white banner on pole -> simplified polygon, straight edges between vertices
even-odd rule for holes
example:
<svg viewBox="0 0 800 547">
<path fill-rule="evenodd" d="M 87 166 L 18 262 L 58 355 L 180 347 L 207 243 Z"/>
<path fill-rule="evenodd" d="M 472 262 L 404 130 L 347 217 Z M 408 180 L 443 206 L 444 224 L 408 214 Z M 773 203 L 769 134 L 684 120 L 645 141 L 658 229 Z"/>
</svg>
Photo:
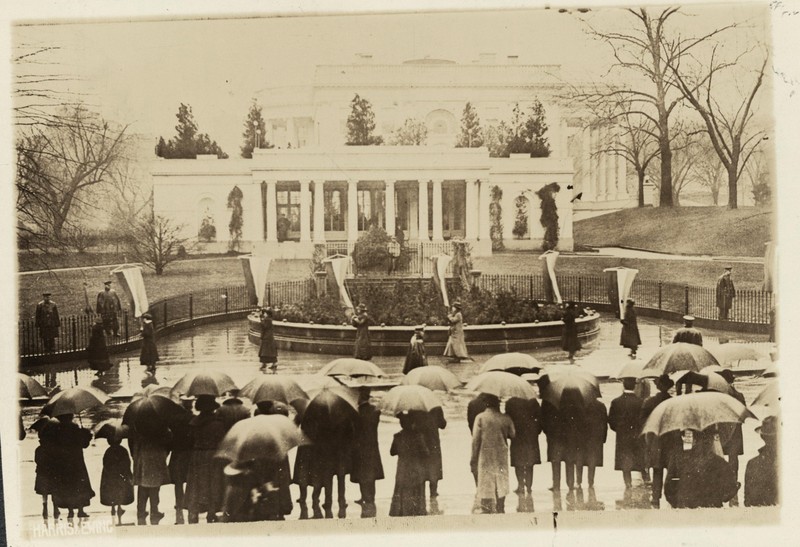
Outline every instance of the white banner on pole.
<svg viewBox="0 0 800 547">
<path fill-rule="evenodd" d="M 539 256 L 540 260 L 544 259 L 548 277 L 550 282 L 555 300 L 558 303 L 562 303 L 562 299 L 555 275 L 555 264 L 559 254 L 557 251 L 549 250 Z"/>
<path fill-rule="evenodd" d="M 608 268 L 603 271 L 606 272 L 615 272 L 618 295 L 618 303 L 620 317 L 624 317 L 625 301 L 629 298 L 633 282 L 639 270 L 622 267 L 617 267 L 615 268 Z"/>
<path fill-rule="evenodd" d="M 244 271 L 243 271 L 247 287 L 248 293 L 255 294 L 258 306 L 263 307 L 265 304 L 265 290 L 267 277 L 271 263 L 271 258 L 263 256 L 248 255 L 240 258 L 243 262 Z"/>
<path fill-rule="evenodd" d="M 348 309 L 355 309 L 345 287 L 345 281 L 347 272 L 351 258 L 348 256 L 336 256 L 324 259 L 323 262 L 330 264 L 333 275 L 338 287 L 341 305 Z"/>
<path fill-rule="evenodd" d="M 118 283 L 122 288 L 128 299 L 134 312 L 134 317 L 142 317 L 140 316 L 149 310 L 149 302 L 147 297 L 143 279 L 141 266 L 136 265 L 123 265 L 111 271 L 111 274 L 116 278 Z"/>
<path fill-rule="evenodd" d="M 434 263 L 433 273 L 435 282 L 440 289 L 445 307 L 449 308 L 450 307 L 446 284 L 446 270 L 453 257 L 447 255 L 438 255 L 430 258 Z"/>
</svg>

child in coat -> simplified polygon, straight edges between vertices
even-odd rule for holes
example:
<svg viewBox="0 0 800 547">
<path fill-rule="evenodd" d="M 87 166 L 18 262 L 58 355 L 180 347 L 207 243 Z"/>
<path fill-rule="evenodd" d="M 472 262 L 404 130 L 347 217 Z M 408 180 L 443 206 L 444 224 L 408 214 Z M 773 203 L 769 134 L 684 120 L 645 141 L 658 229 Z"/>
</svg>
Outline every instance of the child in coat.
<svg viewBox="0 0 800 547">
<path fill-rule="evenodd" d="M 133 482 L 133 477 L 131 469 L 131 460 L 128 452 L 121 444 L 121 439 L 114 436 L 108 436 L 109 447 L 104 454 L 100 488 L 100 501 L 102 505 L 111 506 L 111 516 L 118 516 L 118 523 L 121 524 L 121 519 L 124 512 L 123 505 L 128 505 L 134 501 Z"/>
</svg>

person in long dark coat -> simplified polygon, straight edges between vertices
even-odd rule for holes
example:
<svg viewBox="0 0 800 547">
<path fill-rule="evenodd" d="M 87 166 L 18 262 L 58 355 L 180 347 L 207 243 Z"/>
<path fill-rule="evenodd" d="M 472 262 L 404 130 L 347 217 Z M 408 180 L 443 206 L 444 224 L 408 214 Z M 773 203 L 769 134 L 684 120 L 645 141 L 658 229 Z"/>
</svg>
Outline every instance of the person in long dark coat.
<svg viewBox="0 0 800 547">
<path fill-rule="evenodd" d="M 268 364 L 273 372 L 277 369 L 277 362 L 278 356 L 277 347 L 274 336 L 273 321 L 273 311 L 271 307 L 261 308 L 260 318 L 261 336 L 259 350 L 259 359 L 262 364 L 261 369 L 265 370 Z"/>
<path fill-rule="evenodd" d="M 415 425 L 415 429 L 422 434 L 429 452 L 425 460 L 426 477 L 425 481 L 429 483 L 431 514 L 438 513 L 438 483 L 443 477 L 442 454 L 439 430 L 446 428 L 447 423 L 441 407 L 436 407 L 428 412 L 414 411 L 408 412 Z"/>
<path fill-rule="evenodd" d="M 632 485 L 632 470 L 641 472 L 645 469 L 643 463 L 642 446 L 639 437 L 641 426 L 640 418 L 641 414 L 642 400 L 633 393 L 636 381 L 632 378 L 623 378 L 623 394 L 612 401 L 609 409 L 608 418 L 609 427 L 616 433 L 615 458 L 615 469 L 622 471 L 627 495 Z"/>
<path fill-rule="evenodd" d="M 367 308 L 365 304 L 361 303 L 358 307 L 358 312 L 351 320 L 352 325 L 357 329 L 354 348 L 354 359 L 370 360 L 372 357 L 372 353 L 369 328 L 372 322 L 367 312 Z"/>
<path fill-rule="evenodd" d="M 108 438 L 109 447 L 104 454 L 100 488 L 100 504 L 111 507 L 111 516 L 118 516 L 119 523 L 124 512 L 122 506 L 130 504 L 134 501 L 133 480 L 133 474 L 131 470 L 131 459 L 128 452 L 121 444 L 121 439 L 112 436 Z"/>
<path fill-rule="evenodd" d="M 744 441 L 742 427 L 740 423 L 726 426 L 731 428 L 731 432 L 726 441 L 722 446 L 723 452 L 727 457 L 735 476 L 738 478 L 739 472 L 739 456 L 744 455 Z M 731 370 L 725 369 L 718 373 L 729 383 L 730 395 L 746 406 L 745 398 L 734 386 L 734 376 Z M 738 494 L 730 500 L 731 506 L 738 506 Z"/>
<path fill-rule="evenodd" d="M 225 433 L 223 420 L 214 412 L 219 406 L 214 397 L 209 395 L 199 395 L 195 403 L 195 407 L 199 413 L 190 423 L 192 441 L 192 452 L 187 473 L 185 500 L 188 512 L 188 520 L 190 524 L 199 522 L 199 513 L 207 512 L 207 522 L 217 522 L 216 514 L 221 508 L 223 489 L 222 464 L 213 458 Z"/>
<path fill-rule="evenodd" d="M 702 333 L 697 329 L 692 326 L 695 319 L 693 316 L 685 315 L 687 316 L 683 316 L 684 326 L 675 332 L 672 342 L 675 343 L 681 342 L 693 344 L 700 346 L 703 346 L 703 342 Z"/>
<path fill-rule="evenodd" d="M 664 476 L 664 472 L 668 466 L 671 457 L 682 449 L 680 432 L 672 431 L 659 436 L 649 436 L 645 439 L 645 467 L 652 469 L 652 495 L 651 502 L 654 508 L 660 507 L 660 500 L 662 496 Z M 661 375 L 654 381 L 659 392 L 645 400 L 642 405 L 640 413 L 640 427 L 644 426 L 649 416 L 658 405 L 671 398 L 669 391 L 675 384 L 667 375 Z"/>
<path fill-rule="evenodd" d="M 39 444 L 35 451 L 34 458 L 36 465 L 34 491 L 42 497 L 43 510 L 42 515 L 44 519 L 48 519 L 48 498 L 54 496 L 57 485 L 57 468 L 60 464 L 59 458 L 60 454 L 58 445 L 56 441 L 56 434 L 59 422 L 52 418 L 45 417 L 38 419 L 30 428 L 38 432 Z M 60 510 L 53 499 L 53 518 L 58 519 L 60 515 Z"/>
<path fill-rule="evenodd" d="M 118 315 L 122 310 L 121 302 L 116 292 L 111 287 L 112 281 L 104 281 L 104 290 L 98 293 L 96 305 L 96 312 L 101 318 L 104 329 L 107 336 L 118 336 L 119 326 Z"/>
<path fill-rule="evenodd" d="M 621 320 L 622 326 L 620 341 L 620 345 L 629 349 L 631 358 L 636 358 L 637 348 L 641 345 L 641 341 L 636 314 L 634 307 L 635 302 L 631 299 L 627 299 L 624 314 Z"/>
<path fill-rule="evenodd" d="M 96 374 L 99 376 L 112 367 L 106 343 L 106 338 L 101 318 L 98 316 L 92 327 L 89 342 L 86 351 L 88 364 L 91 369 L 97 371 Z"/>
<path fill-rule="evenodd" d="M 608 419 L 606 407 L 600 399 L 594 399 L 586 405 L 583 441 L 579 448 L 576 483 L 578 488 L 582 488 L 582 471 L 583 467 L 587 468 L 588 487 L 590 491 L 590 498 L 592 498 L 596 467 L 603 467 L 603 446 L 607 439 Z"/>
<path fill-rule="evenodd" d="M 230 392 L 229 397 L 224 400 L 216 412 L 222 419 L 226 433 L 232 428 L 235 423 L 242 420 L 250 417 L 250 411 L 244 404 L 242 400 L 237 396 L 238 390 Z"/>
<path fill-rule="evenodd" d="M 390 455 L 398 457 L 393 495 L 389 512 L 389 516 L 418 516 L 427 515 L 425 497 L 425 460 L 429 454 L 429 450 L 425 442 L 424 436 L 416 430 L 414 421 L 406 414 L 399 414 L 401 431 L 395 434 L 390 450 Z"/>
<path fill-rule="evenodd" d="M 169 425 L 172 432 L 172 439 L 168 467 L 170 482 L 174 485 L 176 518 L 175 524 L 185 524 L 183 512 L 186 508 L 185 497 L 185 484 L 187 480 L 189 465 L 191 459 L 193 442 L 192 431 L 190 424 L 194 416 L 191 410 L 195 399 L 188 397 L 181 397 L 181 403 L 186 412 L 178 417 Z"/>
<path fill-rule="evenodd" d="M 140 355 L 140 364 L 145 367 L 149 372 L 155 372 L 156 363 L 160 360 L 157 349 L 155 329 L 153 324 L 152 317 L 149 313 L 142 314 L 142 326 L 141 330 L 142 344 Z"/>
<path fill-rule="evenodd" d="M 54 476 L 56 487 L 53 494 L 54 504 L 60 508 L 68 508 L 68 518 L 74 518 L 74 509 L 78 510 L 77 517 L 82 518 L 88 517 L 84 510 L 94 496 L 84 458 L 83 450 L 88 447 L 92 439 L 92 433 L 87 429 L 80 427 L 74 423 L 72 414 L 65 414 L 56 417 L 59 423 L 55 428 L 54 437 L 58 450 Z"/>
<path fill-rule="evenodd" d="M 55 350 L 55 340 L 59 335 L 60 319 L 58 309 L 55 303 L 50 298 L 52 293 L 47 292 L 43 293 L 43 300 L 37 304 L 35 312 L 35 324 L 39 332 L 40 337 L 43 342 L 45 352 L 51 352 Z"/>
<path fill-rule="evenodd" d="M 298 485 L 300 494 L 297 501 L 300 507 L 300 520 L 308 519 L 307 497 L 308 487 L 312 485 L 311 468 L 314 451 L 311 445 L 304 444 L 297 447 L 292 475 L 292 483 Z M 299 428 L 309 402 L 307 399 L 298 399 L 290 403 L 296 412 L 294 419 L 296 424 Z"/>
<path fill-rule="evenodd" d="M 313 518 L 322 518 L 324 509 L 324 518 L 333 518 L 332 507 L 332 493 L 334 476 L 337 482 L 338 518 L 346 518 L 346 475 L 352 473 L 352 448 L 355 431 L 354 427 L 347 426 L 337 431 L 330 431 L 314 440 L 312 447 L 313 453 L 311 460 L 311 474 L 313 486 L 312 501 Z M 325 495 L 321 509 L 320 507 L 320 497 L 324 489 Z"/>
<path fill-rule="evenodd" d="M 673 508 L 700 508 L 721 507 L 735 495 L 738 489 L 738 484 L 729 464 L 721 457 L 716 455 L 713 450 L 714 435 L 697 431 L 684 431 L 682 434 L 684 445 L 691 443 L 691 449 L 685 449 L 674 455 L 667 470 L 667 478 L 665 486 L 665 497 Z"/>
<path fill-rule="evenodd" d="M 271 487 L 276 489 L 265 495 L 265 505 L 268 509 L 268 520 L 275 520 L 273 513 L 280 515 L 276 518 L 281 521 L 284 515 L 289 515 L 293 509 L 290 488 L 291 482 L 291 470 L 288 455 L 283 460 L 266 462 L 261 474 L 267 473 L 265 481 L 271 483 Z M 259 403 L 253 415 L 281 415 L 289 417 L 289 406 L 279 401 L 264 401 Z"/>
<path fill-rule="evenodd" d="M 356 427 L 353 450 L 353 463 L 351 477 L 351 482 L 359 484 L 361 492 L 361 498 L 357 501 L 362 507 L 361 518 L 371 518 L 376 516 L 377 512 L 375 502 L 375 482 L 384 478 L 384 473 L 381 460 L 378 442 L 378 425 L 380 421 L 380 412 L 376 406 L 370 403 L 370 388 L 362 387 L 359 392 L 359 416 Z"/>
<path fill-rule="evenodd" d="M 729 312 L 732 306 L 733 300 L 736 295 L 735 287 L 731 278 L 731 267 L 726 267 L 724 272 L 718 279 L 716 285 L 716 306 L 718 307 L 720 320 L 729 320 Z"/>
<path fill-rule="evenodd" d="M 574 362 L 574 356 L 582 347 L 578 338 L 578 333 L 576 321 L 578 313 L 576 304 L 573 302 L 569 302 L 563 313 L 562 318 L 564 325 L 562 333 L 562 349 L 568 353 L 569 362 Z"/>
<path fill-rule="evenodd" d="M 505 412 L 512 420 L 515 431 L 515 435 L 510 444 L 510 464 L 515 470 L 517 482 L 516 493 L 520 495 L 527 493 L 531 495 L 534 466 L 541 463 L 541 457 L 539 448 L 538 437 L 541 432 L 541 407 L 536 399 L 526 399 L 514 397 L 509 399 L 505 405 Z"/>
<path fill-rule="evenodd" d="M 428 362 L 424 345 L 424 332 L 423 327 L 417 327 L 414 334 L 410 340 L 410 344 L 404 363 L 403 374 L 407 374 L 412 370 L 419 367 L 428 365 Z"/>
<path fill-rule="evenodd" d="M 778 419 L 774 416 L 768 416 L 756 430 L 760 435 L 765 444 L 759 450 L 759 454 L 748 462 L 745 470 L 744 491 L 744 506 L 773 506 L 779 503 L 778 457 L 779 453 L 778 440 Z"/>
<path fill-rule="evenodd" d="M 159 510 L 160 496 L 160 486 L 170 483 L 170 476 L 167 463 L 168 449 L 172 439 L 172 433 L 165 425 L 160 433 L 152 433 L 148 436 L 137 434 L 132 431 L 129 437 L 129 444 L 133 461 L 133 482 L 137 489 L 136 493 L 137 503 L 137 525 L 146 525 L 148 516 L 147 507 L 149 502 L 150 511 L 149 513 L 151 525 L 157 525 L 165 514 Z"/>
</svg>

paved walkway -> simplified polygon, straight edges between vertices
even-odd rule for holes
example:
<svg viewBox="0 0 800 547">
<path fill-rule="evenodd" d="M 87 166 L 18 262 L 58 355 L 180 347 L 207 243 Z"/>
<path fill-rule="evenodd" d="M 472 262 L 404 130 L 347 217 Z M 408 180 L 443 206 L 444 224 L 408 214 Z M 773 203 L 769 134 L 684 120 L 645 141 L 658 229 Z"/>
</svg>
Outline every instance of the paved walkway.
<svg viewBox="0 0 800 547">
<path fill-rule="evenodd" d="M 680 255 L 656 252 L 644 250 L 618 247 L 601 247 L 597 249 L 597 253 L 589 252 L 577 252 L 573 254 L 580 256 L 599 257 L 610 257 L 642 259 L 663 260 L 688 261 L 713 262 L 736 263 L 748 263 L 763 264 L 764 257 L 734 257 L 703 255 Z"/>
</svg>

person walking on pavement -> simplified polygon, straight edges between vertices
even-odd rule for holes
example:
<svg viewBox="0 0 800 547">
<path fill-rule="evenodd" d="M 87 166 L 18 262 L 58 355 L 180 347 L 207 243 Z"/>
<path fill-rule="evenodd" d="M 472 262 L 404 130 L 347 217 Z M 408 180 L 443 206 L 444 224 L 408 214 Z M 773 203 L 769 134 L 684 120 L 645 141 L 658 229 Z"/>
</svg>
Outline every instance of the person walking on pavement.
<svg viewBox="0 0 800 547">
<path fill-rule="evenodd" d="M 356 502 L 362 506 L 361 518 L 374 518 L 377 513 L 375 502 L 375 482 L 384 478 L 383 468 L 378 443 L 378 427 L 380 420 L 380 412 L 377 407 L 370 402 L 370 387 L 361 386 L 359 393 L 358 420 L 356 424 L 353 452 L 354 458 L 351 475 L 351 482 L 359 484 L 362 497 Z"/>
<path fill-rule="evenodd" d="M 508 441 L 516 436 L 512 419 L 501 413 L 499 407 L 500 401 L 498 397 L 489 400 L 489 406 L 485 411 L 478 415 L 475 421 L 472 440 L 472 453 L 470 463 L 473 474 L 477 476 L 477 496 L 481 501 L 481 513 L 505 513 L 505 498 L 509 491 L 509 460 Z"/>
<path fill-rule="evenodd" d="M 357 329 L 354 350 L 354 358 L 369 361 L 372 357 L 372 353 L 369 329 L 371 320 L 367 312 L 367 306 L 362 302 L 358 307 L 358 313 L 352 318 L 351 323 Z"/>
<path fill-rule="evenodd" d="M 117 294 L 111 287 L 112 281 L 109 280 L 104 282 L 104 290 L 97 294 L 96 312 L 102 319 L 104 329 L 108 337 L 112 336 L 117 337 L 119 333 L 118 313 L 122 311 L 121 302 Z"/>
<path fill-rule="evenodd" d="M 718 279 L 716 285 L 716 305 L 719 311 L 719 320 L 729 320 L 729 314 L 735 295 L 735 287 L 731 278 L 732 267 L 726 267 L 724 272 Z"/>
<path fill-rule="evenodd" d="M 449 326 L 449 338 L 444 353 L 444 357 L 449 357 L 451 362 L 459 362 L 464 359 L 469 359 L 467 348 L 465 342 L 463 323 L 462 306 L 460 300 L 455 300 L 452 304 L 450 311 L 447 315 Z"/>
<path fill-rule="evenodd" d="M 50 298 L 52 293 L 46 292 L 42 295 L 44 299 L 37 304 L 35 312 L 35 324 L 39 332 L 40 337 L 43 341 L 44 351 L 48 353 L 55 351 L 55 340 L 59 335 L 60 319 L 58 309 L 55 303 Z"/>
<path fill-rule="evenodd" d="M 577 307 L 575 302 L 569 302 L 563 312 L 562 319 L 564 324 L 562 334 L 562 349 L 568 353 L 568 357 L 570 364 L 575 362 L 574 356 L 582 347 L 578 338 L 578 332 L 576 322 L 578 312 Z"/>
<path fill-rule="evenodd" d="M 277 371 L 277 360 L 278 356 L 277 347 L 274 336 L 273 319 L 273 310 L 270 306 L 260 309 L 260 323 L 261 333 L 259 351 L 259 359 L 262 364 L 260 370 L 264 371 L 269 363 L 270 369 L 273 373 Z"/>
<path fill-rule="evenodd" d="M 630 350 L 630 357 L 635 360 L 638 347 L 641 345 L 641 340 L 638 326 L 636 313 L 634 309 L 635 302 L 631 299 L 627 299 L 623 316 L 621 320 L 622 326 L 620 341 L 620 345 Z"/>
<path fill-rule="evenodd" d="M 142 325 L 141 330 L 142 342 L 142 346 L 140 354 L 140 364 L 146 367 L 147 371 L 154 374 L 157 361 L 159 361 L 159 356 L 156 344 L 156 335 L 151 313 L 144 313 L 142 316 Z"/>
<path fill-rule="evenodd" d="M 403 370 L 403 375 L 407 374 L 412 370 L 419 367 L 428 365 L 424 344 L 424 327 L 420 326 L 415 328 L 415 332 L 411 339 L 408 351 L 405 360 Z"/>
<path fill-rule="evenodd" d="M 672 457 L 681 450 L 682 445 L 679 431 L 671 431 L 659 436 L 648 436 L 645 440 L 645 467 L 652 469 L 652 491 L 651 504 L 653 508 L 659 508 L 663 489 L 664 473 Z M 671 398 L 669 391 L 674 385 L 674 381 L 666 375 L 661 375 L 654 382 L 659 392 L 643 401 L 640 413 L 640 426 L 644 426 L 649 416 L 658 405 Z"/>
<path fill-rule="evenodd" d="M 683 316 L 684 326 L 675 332 L 672 342 L 676 343 L 680 342 L 694 344 L 699 346 L 703 346 L 703 338 L 701 332 L 693 326 L 695 319 L 692 315 L 688 315 Z"/>
<path fill-rule="evenodd" d="M 610 427 L 616 434 L 615 463 L 615 469 L 622 471 L 625 488 L 625 501 L 630 500 L 632 484 L 632 471 L 644 471 L 642 452 L 642 447 L 639 437 L 641 427 L 640 420 L 642 401 L 634 392 L 636 380 L 632 378 L 623 378 L 623 394 L 612 401 L 610 407 L 608 415 L 608 423 Z"/>
</svg>

